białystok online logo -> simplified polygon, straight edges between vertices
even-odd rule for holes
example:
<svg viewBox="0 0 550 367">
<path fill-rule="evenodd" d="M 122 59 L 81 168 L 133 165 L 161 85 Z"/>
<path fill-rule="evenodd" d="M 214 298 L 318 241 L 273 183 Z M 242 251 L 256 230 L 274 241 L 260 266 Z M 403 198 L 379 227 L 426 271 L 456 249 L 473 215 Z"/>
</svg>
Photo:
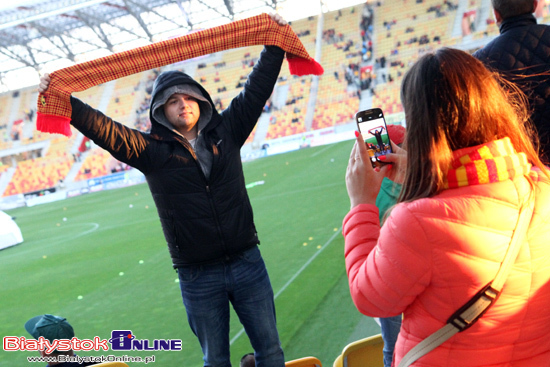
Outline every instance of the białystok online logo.
<svg viewBox="0 0 550 367">
<path fill-rule="evenodd" d="M 76 351 L 108 351 L 110 343 L 110 349 L 114 351 L 180 351 L 182 343 L 180 339 L 156 339 L 152 340 L 144 339 L 137 339 L 131 330 L 113 330 L 109 340 L 100 338 L 96 336 L 94 339 L 79 339 L 75 337 L 71 339 L 57 339 L 51 342 L 43 337 L 39 337 L 39 339 L 28 339 L 24 337 L 7 336 L 3 338 L 3 347 L 4 351 L 45 351 L 48 355 L 56 351 L 67 351 L 71 350 Z"/>
<path fill-rule="evenodd" d="M 181 350 L 181 340 L 177 339 L 155 339 L 151 341 L 146 339 L 137 339 L 130 330 L 116 330 L 111 332 L 111 337 L 108 341 L 111 345 L 112 350 L 119 350 L 123 351 L 136 350 L 158 350 L 177 351 Z"/>
</svg>

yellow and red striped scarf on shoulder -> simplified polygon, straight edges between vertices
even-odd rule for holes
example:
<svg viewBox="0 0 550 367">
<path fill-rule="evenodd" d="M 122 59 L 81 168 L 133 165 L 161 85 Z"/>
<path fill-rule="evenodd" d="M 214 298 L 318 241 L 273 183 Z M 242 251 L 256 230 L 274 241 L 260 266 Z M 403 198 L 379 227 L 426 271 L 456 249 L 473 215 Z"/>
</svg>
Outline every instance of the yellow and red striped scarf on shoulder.
<svg viewBox="0 0 550 367">
<path fill-rule="evenodd" d="M 509 179 L 520 176 L 527 175 L 531 169 L 531 165 L 528 161 L 525 153 L 517 153 L 513 147 L 510 139 L 507 137 L 474 147 L 466 148 L 453 152 L 453 161 L 450 169 L 447 174 L 447 178 L 444 186 L 446 189 L 481 184 L 503 181 Z"/>
<path fill-rule="evenodd" d="M 51 80 L 47 91 L 37 97 L 37 129 L 44 132 L 71 135 L 70 123 L 72 110 L 70 102 L 71 93 L 85 90 L 97 85 L 126 76 L 204 55 L 226 50 L 255 45 L 271 45 L 280 47 L 285 51 L 290 73 L 298 76 L 311 74 L 318 75 L 323 74 L 323 68 L 311 57 L 298 37 L 289 25 L 280 26 L 266 14 L 256 16 L 196 32 L 190 34 L 100 58 L 58 70 L 50 74 Z"/>
</svg>

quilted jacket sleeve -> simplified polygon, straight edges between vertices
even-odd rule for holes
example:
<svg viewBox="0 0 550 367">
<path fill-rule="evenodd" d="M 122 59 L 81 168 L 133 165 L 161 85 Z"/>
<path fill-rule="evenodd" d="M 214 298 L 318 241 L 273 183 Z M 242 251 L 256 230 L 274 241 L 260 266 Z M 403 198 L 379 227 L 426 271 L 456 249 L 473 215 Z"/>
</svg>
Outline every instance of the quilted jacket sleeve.
<svg viewBox="0 0 550 367">
<path fill-rule="evenodd" d="M 431 276 L 431 249 L 426 235 L 419 221 L 407 208 L 406 204 L 396 206 L 382 228 L 379 227 L 378 209 L 375 205 L 363 204 L 352 209 L 344 219 L 343 232 L 345 239 L 345 258 L 351 296 L 356 306 L 361 313 L 374 317 L 383 317 L 394 316 L 402 313 L 429 284 Z"/>
<path fill-rule="evenodd" d="M 71 124 L 80 131 L 84 135 L 94 141 L 97 145 L 111 153 L 116 159 L 140 170 L 144 172 L 148 171 L 146 167 L 153 164 L 145 153 L 148 147 L 148 141 L 141 132 L 116 122 L 99 111 L 94 109 L 77 98 L 71 96 L 72 114 Z"/>
<path fill-rule="evenodd" d="M 285 51 L 276 46 L 265 46 L 260 56 L 247 80 L 243 89 L 231 102 L 228 108 L 221 113 L 223 117 L 230 125 L 236 142 L 241 146 L 243 145 L 255 126 L 262 112 L 267 100 L 270 98 L 279 75 L 284 58 Z"/>
</svg>

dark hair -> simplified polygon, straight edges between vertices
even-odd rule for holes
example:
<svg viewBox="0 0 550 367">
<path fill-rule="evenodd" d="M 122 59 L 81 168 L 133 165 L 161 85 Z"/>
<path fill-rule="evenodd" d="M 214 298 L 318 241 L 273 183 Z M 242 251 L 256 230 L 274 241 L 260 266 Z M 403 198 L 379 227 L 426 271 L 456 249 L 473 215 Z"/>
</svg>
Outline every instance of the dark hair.
<svg viewBox="0 0 550 367">
<path fill-rule="evenodd" d="M 255 365 L 255 360 L 254 353 L 248 353 L 244 355 L 243 355 L 240 361 L 240 367 L 254 367 Z"/>
<path fill-rule="evenodd" d="M 524 152 L 531 163 L 545 171 L 544 167 L 539 158 L 531 125 L 528 121 L 527 97 L 514 85 L 506 82 L 484 67 L 482 63 L 464 51 L 443 47 L 434 53 L 427 54 L 418 60 L 404 76 L 401 88 L 401 97 L 405 113 L 407 128 L 405 147 L 408 156 L 406 173 L 403 187 L 398 202 L 409 201 L 435 195 L 443 189 L 446 176 L 451 163 L 453 151 L 486 143 L 508 136 L 517 152 Z M 507 83 L 507 89 L 503 88 L 500 83 Z"/>
<path fill-rule="evenodd" d="M 535 10 L 534 4 L 534 0 L 492 0 L 492 5 L 494 9 L 498 11 L 503 19 L 505 19 L 516 16 L 533 13 Z"/>
</svg>

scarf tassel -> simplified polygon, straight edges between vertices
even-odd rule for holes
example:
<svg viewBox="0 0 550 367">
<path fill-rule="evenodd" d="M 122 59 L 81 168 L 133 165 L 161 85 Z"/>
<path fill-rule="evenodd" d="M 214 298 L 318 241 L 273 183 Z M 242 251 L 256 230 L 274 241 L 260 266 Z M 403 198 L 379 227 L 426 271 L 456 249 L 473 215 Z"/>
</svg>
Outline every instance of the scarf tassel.
<svg viewBox="0 0 550 367">
<path fill-rule="evenodd" d="M 319 63 L 312 59 L 308 59 L 297 57 L 288 57 L 287 55 L 287 59 L 289 66 L 289 70 L 291 75 L 301 76 L 308 75 L 323 75 L 324 71 L 323 67 Z"/>
<path fill-rule="evenodd" d="M 38 131 L 49 133 L 61 134 L 68 137 L 72 135 L 70 124 L 71 119 L 63 116 L 52 115 L 44 114 L 37 112 L 37 119 L 36 126 Z"/>
</svg>

